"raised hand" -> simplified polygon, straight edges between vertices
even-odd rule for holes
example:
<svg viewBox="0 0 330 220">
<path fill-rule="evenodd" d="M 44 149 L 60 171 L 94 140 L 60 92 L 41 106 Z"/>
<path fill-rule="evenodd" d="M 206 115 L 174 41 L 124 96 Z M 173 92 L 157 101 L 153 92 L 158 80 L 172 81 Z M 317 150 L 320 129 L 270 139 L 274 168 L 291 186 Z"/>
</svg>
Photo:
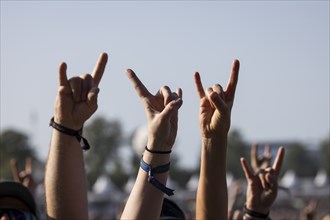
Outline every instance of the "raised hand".
<svg viewBox="0 0 330 220">
<path fill-rule="evenodd" d="M 247 190 L 246 207 L 251 210 L 264 214 L 268 213 L 270 209 L 276 198 L 278 189 L 278 178 L 281 168 L 284 156 L 284 147 L 279 147 L 275 160 L 272 167 L 268 167 L 259 171 L 258 173 L 254 174 L 250 169 L 245 159 L 241 157 L 241 164 L 245 174 L 247 181 L 248 185 Z"/>
<path fill-rule="evenodd" d="M 19 171 L 18 167 L 17 162 L 15 159 L 11 159 L 11 163 L 12 173 L 15 181 L 20 183 L 29 189 L 32 194 L 33 195 L 34 195 L 37 185 L 33 177 L 32 172 L 32 160 L 31 158 L 27 158 L 25 162 L 25 169 L 21 171 Z"/>
<path fill-rule="evenodd" d="M 85 74 L 78 77 L 73 77 L 68 80 L 67 77 L 67 67 L 66 63 L 61 63 L 59 67 L 59 84 L 58 93 L 56 98 L 55 109 L 55 114 L 54 119 L 56 123 L 60 124 L 65 127 L 77 130 L 81 128 L 86 120 L 96 111 L 97 107 L 97 96 L 99 92 L 98 86 L 100 82 L 104 72 L 108 57 L 106 53 L 102 53 L 100 56 L 92 74 Z"/>
<path fill-rule="evenodd" d="M 166 151 L 171 150 L 176 138 L 178 126 L 178 110 L 181 106 L 183 102 L 182 99 L 182 90 L 179 88 L 176 93 L 172 92 L 168 86 L 164 86 L 160 88 L 156 95 L 152 95 L 139 79 L 136 75 L 133 70 L 127 68 L 126 73 L 137 93 L 141 99 L 143 103 L 148 122 L 148 146 L 154 150 Z"/>
<path fill-rule="evenodd" d="M 258 146 L 257 144 L 253 144 L 251 148 L 251 164 L 252 168 L 255 173 L 259 172 L 259 171 L 268 168 L 266 167 L 270 167 L 270 163 L 272 159 L 271 149 L 269 145 L 267 145 L 264 147 L 264 151 L 263 155 L 259 156 L 258 155 Z"/>
<path fill-rule="evenodd" d="M 234 101 L 235 93 L 238 80 L 239 68 L 239 60 L 233 60 L 229 81 L 225 91 L 220 84 L 216 84 L 205 91 L 203 87 L 199 73 L 197 71 L 194 76 L 196 88 L 200 99 L 200 106 L 199 119 L 202 143 L 200 175 L 196 198 L 196 219 L 227 219 L 228 211 L 228 203 L 227 205 L 228 196 L 226 178 L 226 163 L 227 141 L 227 137 L 230 126 L 231 112 Z"/>
<path fill-rule="evenodd" d="M 231 111 L 234 101 L 236 86 L 238 81 L 239 67 L 239 61 L 235 60 L 232 65 L 230 77 L 225 92 L 220 84 L 216 84 L 212 87 L 209 87 L 205 92 L 201 80 L 200 75 L 197 71 L 195 74 L 195 83 L 198 94 L 200 98 L 200 115 L 199 117 L 202 136 L 204 138 L 220 137 L 227 134 L 229 130 L 230 126 L 230 119 Z"/>
</svg>

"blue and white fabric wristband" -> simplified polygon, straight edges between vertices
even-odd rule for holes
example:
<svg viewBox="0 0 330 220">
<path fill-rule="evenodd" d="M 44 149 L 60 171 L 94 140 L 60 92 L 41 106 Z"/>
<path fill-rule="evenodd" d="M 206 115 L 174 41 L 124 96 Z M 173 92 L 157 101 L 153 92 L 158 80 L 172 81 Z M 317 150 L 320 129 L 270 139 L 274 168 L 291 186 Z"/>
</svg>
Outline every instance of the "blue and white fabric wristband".
<svg viewBox="0 0 330 220">
<path fill-rule="evenodd" d="M 164 165 L 163 165 L 153 168 L 142 159 L 141 157 L 140 166 L 144 171 L 148 173 L 148 182 L 167 195 L 170 196 L 174 195 L 174 190 L 166 187 L 166 186 L 157 180 L 154 176 L 154 174 L 164 173 L 168 171 L 169 171 L 170 166 L 170 162 Z"/>
</svg>

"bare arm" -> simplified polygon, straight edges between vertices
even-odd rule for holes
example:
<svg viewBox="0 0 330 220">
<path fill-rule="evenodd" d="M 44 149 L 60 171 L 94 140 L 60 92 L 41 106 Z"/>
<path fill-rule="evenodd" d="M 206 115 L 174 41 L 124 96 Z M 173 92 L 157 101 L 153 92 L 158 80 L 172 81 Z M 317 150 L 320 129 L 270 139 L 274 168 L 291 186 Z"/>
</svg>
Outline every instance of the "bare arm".
<svg viewBox="0 0 330 220">
<path fill-rule="evenodd" d="M 231 110 L 233 105 L 236 87 L 238 79 L 239 65 L 238 59 L 233 62 L 233 63 L 229 81 L 225 92 L 220 84 L 216 84 L 205 91 L 202 85 L 199 73 L 195 73 L 195 83 L 200 99 L 200 113 L 199 117 L 202 141 L 201 163 L 199 184 L 198 186 L 196 202 L 196 219 L 227 219 L 228 202 L 228 198 L 226 178 L 226 163 L 227 141 L 227 137 L 230 126 L 230 120 Z"/>
<path fill-rule="evenodd" d="M 132 70 L 127 70 L 127 75 L 140 98 L 143 102 L 148 123 L 148 137 L 147 146 L 149 149 L 163 152 L 168 152 L 172 149 L 177 133 L 178 111 L 182 104 L 182 92 L 180 88 L 175 94 L 166 86 L 162 87 L 156 95 L 150 94 L 146 87 L 145 87 Z M 121 216 L 122 219 L 159 219 L 162 206 L 164 193 L 148 182 L 148 174 L 144 170 L 140 168 L 134 186 Z M 158 154 L 145 151 L 143 154 L 143 160 L 153 168 L 164 165 L 170 162 L 170 154 Z M 155 174 L 155 177 L 161 184 L 166 185 L 168 175 L 168 171 L 164 173 Z"/>
<path fill-rule="evenodd" d="M 83 152 L 79 143 L 76 137 L 65 134 L 53 129 L 50 145 L 49 153 L 46 167 L 45 180 L 45 187 L 47 216 L 52 219 L 88 219 L 87 185 L 84 167 Z M 59 69 L 59 86 L 55 104 L 54 122 L 63 126 L 75 130 L 82 128 L 85 122 L 97 109 L 97 96 L 99 91 L 98 86 L 103 74 L 107 61 L 107 54 L 103 53 L 99 58 L 98 62 L 92 74 L 86 74 L 79 77 L 72 77 L 68 81 L 66 71 L 67 67 L 65 63 L 61 63 Z"/>
</svg>

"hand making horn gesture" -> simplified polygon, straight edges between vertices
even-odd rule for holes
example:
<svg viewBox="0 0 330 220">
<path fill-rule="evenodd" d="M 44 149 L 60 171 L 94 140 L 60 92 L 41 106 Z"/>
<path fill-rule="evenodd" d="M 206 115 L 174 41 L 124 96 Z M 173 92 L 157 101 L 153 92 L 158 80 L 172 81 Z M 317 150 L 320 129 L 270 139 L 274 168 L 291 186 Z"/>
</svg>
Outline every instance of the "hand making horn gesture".
<svg viewBox="0 0 330 220">
<path fill-rule="evenodd" d="M 278 189 L 278 177 L 280 173 L 281 168 L 284 156 L 284 147 L 279 147 L 275 160 L 272 167 L 268 167 L 264 169 L 259 170 L 259 172 L 255 174 L 249 168 L 245 159 L 241 157 L 241 164 L 245 174 L 247 181 L 248 185 L 247 189 L 246 208 L 255 212 L 267 215 L 270 209 L 276 198 Z"/>
<path fill-rule="evenodd" d="M 208 138 L 226 136 L 229 130 L 230 126 L 230 117 L 235 95 L 236 87 L 238 81 L 239 67 L 239 61 L 235 60 L 232 65 L 232 68 L 229 81 L 225 91 L 220 84 L 216 84 L 212 87 L 209 87 L 205 92 L 201 80 L 200 75 L 197 71 L 195 74 L 195 83 L 196 87 L 200 100 L 200 115 L 199 117 L 202 136 L 204 138 Z"/>
<path fill-rule="evenodd" d="M 81 129 L 84 123 L 96 110 L 98 106 L 97 103 L 97 96 L 99 92 L 98 86 L 100 82 L 104 72 L 106 65 L 108 57 L 106 53 L 102 53 L 99 58 L 97 63 L 92 73 L 73 77 L 68 80 L 67 75 L 67 67 L 66 63 L 61 63 L 59 67 L 59 84 L 58 93 L 56 99 L 54 121 L 59 124 L 65 127 L 75 130 Z"/>
<path fill-rule="evenodd" d="M 132 69 L 127 69 L 126 73 L 137 93 L 143 103 L 148 122 L 148 140 L 147 147 L 152 150 L 161 151 L 167 151 L 171 150 L 176 138 L 178 127 L 178 111 L 182 104 L 182 91 L 179 87 L 176 92 L 172 92 L 168 86 L 161 87 L 159 91 L 153 96 L 139 79 Z"/>
<path fill-rule="evenodd" d="M 20 183 L 29 189 L 32 194 L 33 195 L 34 195 L 37 185 L 33 177 L 32 160 L 30 157 L 25 159 L 25 169 L 20 171 L 18 167 L 17 160 L 15 159 L 11 159 L 11 163 L 12 173 L 13 176 L 15 181 Z"/>
<path fill-rule="evenodd" d="M 194 76 L 196 88 L 200 101 L 199 120 L 202 143 L 200 175 L 196 198 L 196 219 L 227 219 L 228 211 L 228 196 L 226 178 L 226 158 L 228 133 L 230 128 L 231 116 L 231 111 L 233 106 L 236 88 L 238 82 L 239 68 L 239 60 L 234 60 L 231 67 L 230 77 L 225 91 L 220 84 L 214 84 L 214 86 L 204 90 L 199 73 L 197 71 Z"/>
</svg>

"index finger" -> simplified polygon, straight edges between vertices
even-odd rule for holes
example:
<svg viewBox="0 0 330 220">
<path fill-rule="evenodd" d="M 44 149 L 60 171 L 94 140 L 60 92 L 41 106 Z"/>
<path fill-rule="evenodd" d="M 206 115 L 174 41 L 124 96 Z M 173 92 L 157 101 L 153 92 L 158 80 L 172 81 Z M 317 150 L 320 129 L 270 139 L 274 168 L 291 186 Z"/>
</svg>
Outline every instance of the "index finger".
<svg viewBox="0 0 330 220">
<path fill-rule="evenodd" d="M 250 170 L 245 159 L 243 157 L 239 159 L 241 160 L 240 161 L 244 172 L 247 180 L 251 180 L 254 176 L 252 172 Z"/>
<path fill-rule="evenodd" d="M 205 97 L 205 92 L 203 86 L 201 82 L 201 80 L 200 76 L 198 72 L 195 72 L 194 76 L 196 88 L 199 96 L 200 98 L 200 99 Z"/>
<path fill-rule="evenodd" d="M 238 82 L 239 68 L 240 64 L 238 60 L 234 60 L 232 65 L 230 77 L 229 81 L 226 88 L 226 101 L 233 101 L 234 99 L 237 83 Z"/>
<path fill-rule="evenodd" d="M 139 96 L 139 97 L 143 98 L 144 97 L 150 96 L 151 94 L 141 81 L 139 79 L 133 70 L 129 69 L 127 69 L 126 72 L 126 74 L 131 82 L 133 84 L 134 88 Z"/>
<path fill-rule="evenodd" d="M 10 164 L 11 162 L 12 174 L 15 181 L 20 182 L 19 173 L 17 162 L 15 159 L 11 159 Z"/>
<path fill-rule="evenodd" d="M 284 148 L 281 146 L 278 150 L 275 160 L 273 164 L 273 168 L 278 176 L 279 172 L 280 173 L 281 168 L 284 157 Z"/>
<path fill-rule="evenodd" d="M 67 86 L 69 85 L 67 77 L 67 72 L 66 74 L 67 68 L 67 67 L 66 63 L 62 62 L 61 64 L 60 62 L 59 69 L 59 76 L 58 80 L 59 86 Z"/>
<path fill-rule="evenodd" d="M 102 53 L 99 57 L 99 58 L 95 67 L 93 71 L 92 76 L 94 80 L 94 86 L 97 87 L 98 87 L 99 84 L 103 75 L 105 68 L 107 63 L 108 57 L 107 53 Z"/>
</svg>

